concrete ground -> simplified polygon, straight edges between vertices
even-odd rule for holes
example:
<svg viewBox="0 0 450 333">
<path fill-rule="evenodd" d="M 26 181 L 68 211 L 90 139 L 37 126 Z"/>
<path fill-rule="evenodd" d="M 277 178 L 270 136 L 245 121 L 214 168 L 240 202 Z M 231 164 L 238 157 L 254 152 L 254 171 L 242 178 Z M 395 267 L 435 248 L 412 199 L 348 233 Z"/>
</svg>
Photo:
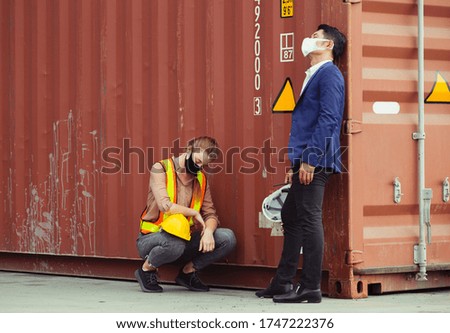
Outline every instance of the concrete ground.
<svg viewBox="0 0 450 333">
<path fill-rule="evenodd" d="M 164 284 L 164 293 L 156 294 L 142 293 L 137 282 L 60 276 L 22 273 L 0 271 L 0 313 L 143 313 L 184 313 L 188 312 L 203 313 L 289 313 L 293 312 L 312 313 L 450 313 L 450 289 L 435 290 L 407 293 L 386 294 L 357 300 L 337 299 L 324 297 L 321 304 L 274 304 L 271 299 L 260 299 L 255 296 L 253 290 L 245 290 L 212 288 L 208 293 L 193 293 L 180 286 Z"/>
</svg>

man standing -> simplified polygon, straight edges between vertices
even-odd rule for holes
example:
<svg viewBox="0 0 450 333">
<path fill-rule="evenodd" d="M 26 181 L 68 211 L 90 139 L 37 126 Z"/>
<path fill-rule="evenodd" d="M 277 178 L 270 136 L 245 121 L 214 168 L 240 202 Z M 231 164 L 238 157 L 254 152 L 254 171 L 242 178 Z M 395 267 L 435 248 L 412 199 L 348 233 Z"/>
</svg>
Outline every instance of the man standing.
<svg viewBox="0 0 450 333">
<path fill-rule="evenodd" d="M 322 221 L 322 205 L 325 187 L 330 174 L 341 172 L 340 147 L 340 131 L 344 108 L 345 93 L 343 77 L 335 63 L 344 52 L 346 38 L 338 29 L 322 23 L 310 38 L 305 38 L 302 44 L 302 53 L 309 58 L 311 66 L 307 71 L 300 97 L 293 112 L 291 130 L 289 140 L 289 158 L 292 166 L 285 178 L 286 183 L 292 184 L 282 209 L 281 214 L 284 232 L 284 242 L 281 258 L 275 275 L 267 288 L 256 292 L 257 297 L 273 298 L 274 302 L 282 303 L 321 302 L 322 297 L 320 288 L 324 243 L 324 235 Z M 296 274 L 300 253 L 303 247 L 303 265 L 299 284 L 293 289 L 292 280 Z"/>
</svg>

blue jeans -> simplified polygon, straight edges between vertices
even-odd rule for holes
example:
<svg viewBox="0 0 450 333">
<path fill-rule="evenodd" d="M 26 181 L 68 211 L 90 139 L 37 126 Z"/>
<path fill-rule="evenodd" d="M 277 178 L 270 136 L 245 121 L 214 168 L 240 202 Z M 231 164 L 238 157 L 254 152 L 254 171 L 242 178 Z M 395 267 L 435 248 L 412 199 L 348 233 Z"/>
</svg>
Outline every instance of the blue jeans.
<svg viewBox="0 0 450 333">
<path fill-rule="evenodd" d="M 137 240 L 137 246 L 139 254 L 142 259 L 147 259 L 152 266 L 159 267 L 165 264 L 176 262 L 181 264 L 185 264 L 192 261 L 196 270 L 200 270 L 221 259 L 233 250 L 236 245 L 236 239 L 232 230 L 224 228 L 217 228 L 214 233 L 215 247 L 214 251 L 205 253 L 198 251 L 200 243 L 201 236 L 200 232 L 193 232 L 191 236 L 191 240 L 187 241 L 163 231 L 140 236 Z"/>
<path fill-rule="evenodd" d="M 281 215 L 284 233 L 284 240 L 282 253 L 276 274 L 276 280 L 281 283 L 291 282 L 296 274 L 298 266 L 300 254 L 300 250 L 303 246 L 303 262 L 300 283 L 309 289 L 320 289 L 322 264 L 324 247 L 324 234 L 322 222 L 322 208 L 325 186 L 329 177 L 330 173 L 320 169 L 315 172 L 313 180 L 309 185 L 300 184 L 298 177 L 298 172 L 294 174 L 291 187 L 282 208 Z"/>
</svg>

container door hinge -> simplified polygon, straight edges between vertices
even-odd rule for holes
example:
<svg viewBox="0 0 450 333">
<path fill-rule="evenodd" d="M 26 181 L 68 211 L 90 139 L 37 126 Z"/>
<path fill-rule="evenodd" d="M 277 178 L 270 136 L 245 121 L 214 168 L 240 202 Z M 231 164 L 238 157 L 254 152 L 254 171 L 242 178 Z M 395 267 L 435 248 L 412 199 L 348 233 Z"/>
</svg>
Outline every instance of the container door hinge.
<svg viewBox="0 0 450 333">
<path fill-rule="evenodd" d="M 352 119 L 348 119 L 343 121 L 343 130 L 344 134 L 348 135 L 357 134 L 362 132 L 362 121 Z"/>
<path fill-rule="evenodd" d="M 348 265 L 353 265 L 358 264 L 363 262 L 362 255 L 363 257 L 363 251 L 355 250 L 348 250 L 346 251 L 345 252 L 345 263 Z"/>
<path fill-rule="evenodd" d="M 433 196 L 433 192 L 432 189 L 428 188 L 424 188 L 422 191 L 422 197 L 424 202 L 423 217 L 424 222 L 427 228 L 427 241 L 429 245 L 431 242 L 431 213 L 430 215 L 431 209 L 431 200 Z"/>
<path fill-rule="evenodd" d="M 449 179 L 447 176 L 443 182 L 442 187 L 442 198 L 443 202 L 448 202 L 449 200 L 450 194 L 450 190 Z"/>
</svg>

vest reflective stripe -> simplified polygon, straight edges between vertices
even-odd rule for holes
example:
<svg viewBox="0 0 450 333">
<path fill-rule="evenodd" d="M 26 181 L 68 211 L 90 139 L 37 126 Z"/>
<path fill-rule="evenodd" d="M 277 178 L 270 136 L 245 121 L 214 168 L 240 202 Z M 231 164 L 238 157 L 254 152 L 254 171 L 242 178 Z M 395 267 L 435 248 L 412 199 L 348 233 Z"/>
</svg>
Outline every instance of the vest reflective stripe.
<svg viewBox="0 0 450 333">
<path fill-rule="evenodd" d="M 166 173 L 166 186 L 170 201 L 177 204 L 177 184 L 175 167 L 172 159 L 167 159 L 160 161 L 164 168 Z M 197 179 L 199 183 L 199 189 L 195 185 L 190 205 L 190 208 L 200 211 L 206 190 L 206 177 L 202 171 L 197 173 Z M 160 213 L 157 221 L 152 222 L 144 220 L 143 219 L 147 212 L 147 207 L 141 215 L 140 224 L 140 232 L 144 234 L 154 232 L 158 232 L 160 229 L 160 225 L 163 220 L 167 218 L 169 214 Z M 194 224 L 193 216 L 188 219 L 191 226 Z"/>
<path fill-rule="evenodd" d="M 176 182 L 176 174 L 172 159 L 161 160 L 160 162 L 164 169 L 166 174 L 166 186 L 170 201 L 176 203 L 177 199 Z M 145 234 L 153 232 L 158 232 L 160 229 L 160 225 L 164 219 L 168 217 L 168 214 L 165 214 L 161 211 L 157 220 L 153 222 L 143 220 L 143 218 L 147 212 L 147 207 L 141 215 L 140 224 L 140 232 Z"/>
<path fill-rule="evenodd" d="M 173 160 L 170 157 L 169 159 L 163 160 L 161 162 L 165 170 L 166 174 L 166 186 L 170 201 L 176 203 L 177 201 L 177 178 Z"/>
<path fill-rule="evenodd" d="M 197 179 L 199 183 L 200 187 L 196 192 L 201 192 L 199 193 L 193 193 L 192 196 L 190 207 L 191 208 L 199 212 L 201 208 L 206 190 L 206 177 L 202 171 L 197 172 Z M 190 217 L 188 220 L 190 225 L 194 225 L 194 217 Z"/>
</svg>

